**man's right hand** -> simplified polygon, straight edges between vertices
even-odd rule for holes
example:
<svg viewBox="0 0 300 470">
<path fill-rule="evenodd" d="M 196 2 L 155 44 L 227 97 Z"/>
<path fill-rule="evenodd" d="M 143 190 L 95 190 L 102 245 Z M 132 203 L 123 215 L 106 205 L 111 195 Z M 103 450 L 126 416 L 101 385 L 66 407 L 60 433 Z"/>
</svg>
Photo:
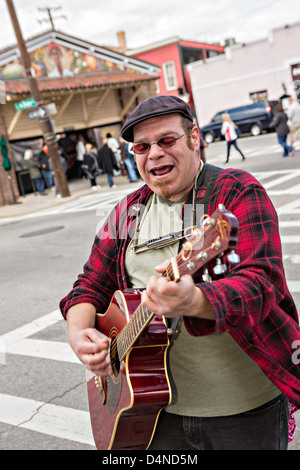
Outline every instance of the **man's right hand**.
<svg viewBox="0 0 300 470">
<path fill-rule="evenodd" d="M 96 375 L 99 375 L 105 377 L 112 374 L 110 358 L 108 357 L 109 345 L 109 340 L 100 336 L 98 332 L 94 329 L 96 310 L 94 306 L 88 303 L 80 303 L 73 306 L 68 310 L 67 315 L 69 342 L 72 348 L 80 360 L 85 366 L 89 370 Z"/>
<path fill-rule="evenodd" d="M 80 360 L 85 366 L 85 367 L 96 375 L 105 377 L 109 375 L 112 375 L 111 362 L 108 356 L 109 348 L 109 343 L 108 339 L 100 337 L 96 330 L 92 328 L 87 328 L 89 329 L 80 330 L 74 333 L 70 339 L 70 343 L 74 351 Z"/>
</svg>

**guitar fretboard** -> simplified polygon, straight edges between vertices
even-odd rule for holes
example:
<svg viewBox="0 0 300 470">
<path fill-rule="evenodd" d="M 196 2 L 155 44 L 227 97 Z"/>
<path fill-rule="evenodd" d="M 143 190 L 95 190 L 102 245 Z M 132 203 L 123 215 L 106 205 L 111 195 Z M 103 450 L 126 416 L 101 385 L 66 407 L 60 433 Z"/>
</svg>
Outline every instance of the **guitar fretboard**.
<svg viewBox="0 0 300 470">
<path fill-rule="evenodd" d="M 155 314 L 149 310 L 141 304 L 140 304 L 133 314 L 130 320 L 123 329 L 120 333 L 116 339 L 117 345 L 117 349 L 120 362 L 125 356 L 138 337 L 147 325 L 151 320 Z M 173 265 L 169 264 L 166 270 L 162 274 L 163 277 L 169 276 L 172 280 L 174 276 L 172 266 Z"/>
<path fill-rule="evenodd" d="M 141 304 L 140 304 L 132 316 L 130 320 L 123 329 L 120 333 L 116 339 L 117 343 L 118 356 L 120 361 L 122 360 L 143 330 L 151 320 L 155 314 L 149 310 Z"/>
</svg>

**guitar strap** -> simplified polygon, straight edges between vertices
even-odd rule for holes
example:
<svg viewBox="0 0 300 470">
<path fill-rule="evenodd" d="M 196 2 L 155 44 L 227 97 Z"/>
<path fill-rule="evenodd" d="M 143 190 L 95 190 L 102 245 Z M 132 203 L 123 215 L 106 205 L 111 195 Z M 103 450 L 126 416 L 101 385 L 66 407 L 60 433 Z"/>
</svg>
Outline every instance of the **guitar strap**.
<svg viewBox="0 0 300 470">
<path fill-rule="evenodd" d="M 197 206 L 202 205 L 204 209 L 203 214 L 207 214 L 210 198 L 216 181 L 220 174 L 222 173 L 223 169 L 210 164 L 204 164 L 203 168 L 197 179 L 196 183 L 193 189 L 189 194 L 184 215 L 185 220 L 193 220 L 193 225 L 197 225 L 196 220 Z M 178 337 L 180 330 L 180 326 L 182 317 L 175 317 L 167 320 L 170 339 L 174 340 Z M 178 253 L 180 251 L 184 240 L 180 240 Z"/>
</svg>

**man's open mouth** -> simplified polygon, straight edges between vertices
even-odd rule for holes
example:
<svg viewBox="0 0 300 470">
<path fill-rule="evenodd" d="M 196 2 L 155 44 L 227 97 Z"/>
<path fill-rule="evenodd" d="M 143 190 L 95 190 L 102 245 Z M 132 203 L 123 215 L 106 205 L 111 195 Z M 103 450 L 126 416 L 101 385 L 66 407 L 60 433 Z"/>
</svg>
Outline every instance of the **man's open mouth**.
<svg viewBox="0 0 300 470">
<path fill-rule="evenodd" d="M 168 166 L 164 166 L 150 170 L 151 174 L 153 174 L 155 176 L 163 176 L 169 174 L 173 168 L 173 166 L 171 165 L 166 165 Z"/>
</svg>

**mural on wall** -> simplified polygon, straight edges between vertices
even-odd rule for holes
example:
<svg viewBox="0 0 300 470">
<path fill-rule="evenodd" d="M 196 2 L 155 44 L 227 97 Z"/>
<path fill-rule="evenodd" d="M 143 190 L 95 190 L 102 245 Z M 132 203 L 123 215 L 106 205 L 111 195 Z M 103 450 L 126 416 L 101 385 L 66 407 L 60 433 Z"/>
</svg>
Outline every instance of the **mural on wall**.
<svg viewBox="0 0 300 470">
<path fill-rule="evenodd" d="M 41 47 L 30 53 L 32 68 L 36 77 L 46 77 L 53 78 L 68 77 L 81 74 L 86 74 L 98 72 L 124 71 L 129 72 L 137 72 L 136 70 L 130 69 L 121 64 L 117 64 L 107 60 L 98 58 L 92 55 L 82 53 L 73 49 L 65 47 L 55 42 L 50 42 L 47 46 Z M 20 60 L 1 66 L 0 67 L 0 79 L 5 80 L 12 80 L 24 78 L 24 68 Z"/>
</svg>

